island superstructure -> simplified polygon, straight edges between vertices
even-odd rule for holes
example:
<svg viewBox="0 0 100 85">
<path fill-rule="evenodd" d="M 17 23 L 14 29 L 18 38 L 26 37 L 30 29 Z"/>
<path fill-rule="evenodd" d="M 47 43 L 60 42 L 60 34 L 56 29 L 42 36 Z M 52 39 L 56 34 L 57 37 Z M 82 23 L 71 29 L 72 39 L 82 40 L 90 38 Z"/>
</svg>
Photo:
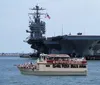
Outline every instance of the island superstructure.
<svg viewBox="0 0 100 85">
<path fill-rule="evenodd" d="M 77 33 L 77 35 L 70 35 L 72 34 L 66 35 L 68 34 L 64 35 L 51 37 L 48 37 L 44 36 L 44 35 L 46 31 L 46 27 L 45 29 L 46 24 L 45 22 L 41 20 L 41 15 L 47 16 L 46 15 L 45 13 L 40 13 L 40 11 L 46 10 L 42 8 L 40 8 L 37 4 L 36 6 L 31 9 L 32 10 L 36 12 L 32 13 L 29 13 L 33 18 L 29 20 L 29 30 L 26 30 L 27 33 L 30 33 L 30 35 L 26 40 L 27 43 L 31 45 L 31 48 L 37 50 L 37 55 L 38 57 L 40 53 L 51 54 L 67 54 L 71 55 L 72 54 L 78 56 L 92 56 L 96 54 L 97 55 L 100 53 L 98 51 L 100 46 L 96 46 L 99 45 L 100 41 L 100 35 L 84 35 L 81 33 Z M 98 53 L 96 53 L 97 51 Z"/>
</svg>

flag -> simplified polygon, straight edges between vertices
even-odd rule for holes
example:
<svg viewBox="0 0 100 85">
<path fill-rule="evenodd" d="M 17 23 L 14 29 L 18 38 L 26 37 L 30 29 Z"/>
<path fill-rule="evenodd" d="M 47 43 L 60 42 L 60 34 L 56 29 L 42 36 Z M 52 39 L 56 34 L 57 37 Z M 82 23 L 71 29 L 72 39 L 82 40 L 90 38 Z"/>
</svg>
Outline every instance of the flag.
<svg viewBox="0 0 100 85">
<path fill-rule="evenodd" d="M 50 18 L 50 17 L 47 12 L 45 18 L 51 19 Z"/>
</svg>

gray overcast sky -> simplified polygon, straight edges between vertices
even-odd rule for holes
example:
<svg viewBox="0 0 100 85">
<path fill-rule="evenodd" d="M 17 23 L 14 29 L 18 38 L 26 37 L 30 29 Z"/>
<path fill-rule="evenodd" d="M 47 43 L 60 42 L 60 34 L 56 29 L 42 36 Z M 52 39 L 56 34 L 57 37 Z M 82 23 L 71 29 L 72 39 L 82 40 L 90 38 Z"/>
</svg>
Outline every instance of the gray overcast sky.
<svg viewBox="0 0 100 85">
<path fill-rule="evenodd" d="M 32 52 L 32 50 L 28 44 L 23 42 L 28 35 L 30 35 L 25 32 L 26 29 L 30 29 L 28 27 L 29 22 L 28 24 L 29 17 L 28 19 L 28 13 L 31 11 L 28 9 L 38 4 L 42 7 L 47 9 L 43 12 L 48 12 L 51 18 L 50 20 L 42 17 L 43 19 L 46 23 L 46 27 L 47 33 L 46 31 L 46 36 L 54 36 L 54 32 L 56 36 L 57 35 L 61 35 L 62 33 L 62 25 L 63 27 L 63 34 L 69 34 L 71 31 L 71 34 L 75 34 L 78 32 L 82 32 L 83 34 L 94 35 L 100 34 L 100 29 L 99 31 L 100 25 L 100 0 L 0 0 L 0 52 Z"/>
</svg>

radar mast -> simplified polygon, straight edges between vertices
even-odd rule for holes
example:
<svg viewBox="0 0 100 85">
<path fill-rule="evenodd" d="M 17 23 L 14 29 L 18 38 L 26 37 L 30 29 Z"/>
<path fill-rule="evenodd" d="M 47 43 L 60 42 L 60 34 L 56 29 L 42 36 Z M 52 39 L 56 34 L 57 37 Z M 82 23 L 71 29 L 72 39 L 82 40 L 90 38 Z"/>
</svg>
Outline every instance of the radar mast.
<svg viewBox="0 0 100 85">
<path fill-rule="evenodd" d="M 30 9 L 31 10 L 35 10 L 35 12 L 33 13 L 29 13 L 29 15 L 32 15 L 33 19 L 32 20 L 30 16 L 29 16 L 30 20 L 29 21 L 29 25 L 30 31 L 27 30 L 26 32 L 30 33 L 30 38 L 33 39 L 39 39 L 44 38 L 43 35 L 44 33 L 45 35 L 45 22 L 40 20 L 40 16 L 43 15 L 45 15 L 45 13 L 41 13 L 38 11 L 44 10 L 46 10 L 41 7 L 41 9 L 37 4 L 36 6 Z"/>
</svg>

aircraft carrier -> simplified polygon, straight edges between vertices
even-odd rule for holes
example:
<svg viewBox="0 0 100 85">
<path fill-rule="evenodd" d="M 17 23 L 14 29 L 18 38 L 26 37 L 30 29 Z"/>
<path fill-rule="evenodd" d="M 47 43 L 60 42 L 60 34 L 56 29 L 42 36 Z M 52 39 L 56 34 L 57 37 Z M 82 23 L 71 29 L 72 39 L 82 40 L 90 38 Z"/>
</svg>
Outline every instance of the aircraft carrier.
<svg viewBox="0 0 100 85">
<path fill-rule="evenodd" d="M 25 42 L 26 42 L 31 45 L 31 48 L 36 50 L 38 52 L 30 56 L 39 56 L 40 53 L 53 54 L 60 54 L 58 53 L 63 54 L 68 54 L 74 56 L 86 56 L 87 59 L 95 59 L 100 58 L 100 54 L 99 50 L 100 46 L 99 47 L 100 41 L 100 35 L 83 35 L 82 33 L 78 33 L 75 35 L 70 35 L 72 34 L 66 35 L 68 34 L 60 36 L 49 37 L 43 36 L 45 34 L 46 30 L 45 25 L 46 27 L 46 23 L 45 22 L 41 20 L 41 16 L 45 16 L 49 18 L 50 18 L 48 14 L 46 13 L 42 13 L 39 11 L 46 10 L 42 8 L 37 5 L 31 9 L 29 9 L 34 11 L 33 13 L 29 13 L 29 30 L 26 30 L 26 32 L 30 34 L 29 37 L 26 38 Z M 94 57 L 97 56 L 99 57 Z"/>
</svg>

